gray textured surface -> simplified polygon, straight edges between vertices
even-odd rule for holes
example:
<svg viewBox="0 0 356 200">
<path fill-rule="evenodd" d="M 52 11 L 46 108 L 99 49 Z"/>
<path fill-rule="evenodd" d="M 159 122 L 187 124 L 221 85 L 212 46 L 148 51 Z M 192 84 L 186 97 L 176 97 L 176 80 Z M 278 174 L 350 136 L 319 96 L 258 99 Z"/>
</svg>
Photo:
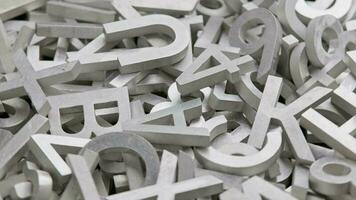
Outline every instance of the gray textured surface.
<svg viewBox="0 0 356 200">
<path fill-rule="evenodd" d="M 140 0 L 0 0 L 0 199 L 59 200 L 136 200 L 146 199 L 169 200 L 235 200 L 290 199 L 311 200 L 334 199 L 356 199 L 356 193 L 356 2 L 351 0 Z"/>
</svg>

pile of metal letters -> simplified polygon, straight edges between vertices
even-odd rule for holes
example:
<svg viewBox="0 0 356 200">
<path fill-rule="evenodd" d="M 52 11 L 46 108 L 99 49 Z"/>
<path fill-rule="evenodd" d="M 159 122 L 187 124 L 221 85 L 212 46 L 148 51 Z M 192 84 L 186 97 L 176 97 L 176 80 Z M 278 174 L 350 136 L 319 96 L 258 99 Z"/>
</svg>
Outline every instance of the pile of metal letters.
<svg viewBox="0 0 356 200">
<path fill-rule="evenodd" d="M 137 200 L 146 199 L 169 200 L 325 200 L 351 200 L 356 198 L 356 0 L 129 0 L 0 0 L 0 200 Z"/>
</svg>

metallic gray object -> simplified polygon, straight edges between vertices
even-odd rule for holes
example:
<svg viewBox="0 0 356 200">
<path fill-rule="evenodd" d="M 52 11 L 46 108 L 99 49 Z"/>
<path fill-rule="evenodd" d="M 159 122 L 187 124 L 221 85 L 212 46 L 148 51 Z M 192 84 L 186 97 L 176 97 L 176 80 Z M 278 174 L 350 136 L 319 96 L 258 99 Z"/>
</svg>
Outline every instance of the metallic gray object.
<svg viewBox="0 0 356 200">
<path fill-rule="evenodd" d="M 128 153 L 124 153 L 122 156 L 125 164 L 127 179 L 128 179 L 129 189 L 131 190 L 136 189 L 140 187 L 142 187 L 144 180 L 144 171 L 142 166 L 141 165 L 140 159 L 136 155 Z"/>
<path fill-rule="evenodd" d="M 355 134 L 356 126 L 356 116 L 351 117 L 351 118 L 339 127 L 317 112 L 313 109 L 309 109 L 304 113 L 302 115 L 300 123 L 304 127 L 309 130 L 318 138 L 342 154 L 349 159 L 356 160 L 356 142 L 353 136 Z"/>
<path fill-rule="evenodd" d="M 153 184 L 156 182 L 159 168 L 159 161 L 158 156 L 155 151 L 152 145 L 143 138 L 139 136 L 132 134 L 116 132 L 117 133 L 110 133 L 97 137 L 87 144 L 82 151 L 83 154 L 86 151 L 90 151 L 99 153 L 105 150 L 121 148 L 128 149 L 133 151 L 141 157 L 144 161 L 146 169 L 146 175 L 145 180 L 143 184 L 145 186 Z M 93 164 L 89 164 L 89 167 L 96 166 L 94 162 Z"/>
<path fill-rule="evenodd" d="M 317 111 L 329 119 L 333 122 L 338 125 L 345 123 L 347 120 L 347 116 L 344 116 L 345 113 L 340 109 L 339 108 L 339 107 L 332 103 L 331 98 L 330 98 L 315 108 L 316 112 Z"/>
<path fill-rule="evenodd" d="M 200 177 L 208 175 L 211 175 L 223 181 L 223 186 L 224 190 L 227 190 L 233 188 L 237 188 L 241 189 L 242 187 L 242 182 L 243 182 L 248 178 L 245 176 L 241 176 L 225 173 L 212 170 L 203 169 L 199 168 L 196 168 L 194 169 L 195 177 Z"/>
<path fill-rule="evenodd" d="M 226 5 L 225 1 L 221 0 L 201 0 L 196 7 L 197 13 L 203 15 L 205 21 L 210 17 L 216 16 L 217 17 L 227 17 L 232 15 L 233 13 L 231 9 Z"/>
<path fill-rule="evenodd" d="M 278 157 L 282 147 L 283 147 L 282 134 L 281 128 L 279 128 L 269 132 L 267 135 L 267 140 L 265 146 L 258 152 L 252 147 L 246 144 L 241 143 L 240 147 L 246 150 L 238 153 L 246 156 L 237 156 L 225 154 L 219 151 L 212 147 L 203 148 L 199 148 L 195 149 L 195 154 L 197 159 L 207 168 L 223 172 L 236 174 L 239 175 L 254 175 L 264 171 L 274 163 Z"/>
<path fill-rule="evenodd" d="M 333 89 L 335 89 L 338 85 L 336 81 L 336 79 L 341 73 L 345 71 L 347 67 L 342 60 L 338 59 L 334 59 L 326 64 L 321 70 L 317 69 L 314 68 L 310 73 L 310 78 L 306 80 L 305 80 L 304 84 L 297 89 L 296 92 L 300 95 L 304 94 L 306 92 L 316 86 L 319 85 Z"/>
<path fill-rule="evenodd" d="M 258 9 L 254 9 L 250 11 L 244 12 L 233 24 L 230 30 L 229 35 L 229 41 L 232 46 L 240 47 L 242 55 L 250 54 L 256 57 L 260 58 L 260 63 L 258 67 L 257 79 L 260 83 L 264 83 L 267 79 L 267 76 L 276 72 L 278 61 L 278 55 L 281 43 L 282 35 L 282 31 L 281 26 L 279 22 L 273 14 L 267 9 L 260 8 Z M 243 38 L 243 32 L 245 32 L 249 29 L 259 24 L 259 23 L 263 23 L 266 29 L 262 37 L 258 40 L 251 43 L 246 43 Z M 261 48 L 263 48 L 261 55 L 255 55 L 259 53 Z"/>
<path fill-rule="evenodd" d="M 159 13 L 171 15 L 186 15 L 192 13 L 198 2 L 197 0 L 171 0 L 167 2 L 166 0 L 130 0 L 130 4 L 135 8 L 138 10 L 148 12 Z"/>
<path fill-rule="evenodd" d="M 90 170 L 85 160 L 82 156 L 78 155 L 69 154 L 68 156 L 67 154 L 67 159 L 79 186 L 81 191 L 82 196 L 84 200 L 100 200 L 100 197 L 97 190 Z"/>
<path fill-rule="evenodd" d="M 1 140 L 0 145 L 0 150 L 7 142 L 11 141 L 10 140 L 13 136 L 11 132 L 3 129 L 0 129 L 0 136 Z"/>
<path fill-rule="evenodd" d="M 164 150 L 161 157 L 161 160 L 159 172 L 157 178 L 156 185 L 162 185 L 171 184 L 175 182 L 176 180 L 176 172 L 178 159 L 177 156 L 176 156 L 168 151 Z M 170 198 L 168 197 L 172 195 L 169 195 L 164 198 Z"/>
<path fill-rule="evenodd" d="M 130 0 L 125 2 L 139 11 L 144 12 L 153 13 L 157 13 L 176 16 L 175 15 L 179 16 L 184 15 L 188 15 L 195 11 L 195 8 L 197 4 L 198 0 L 168 0 L 170 1 L 164 0 Z M 99 1 L 97 0 L 83 0 L 79 1 L 73 0 L 66 0 L 64 1 L 69 2 L 76 3 L 86 5 L 93 7 L 110 9 L 112 1 L 110 0 Z"/>
<path fill-rule="evenodd" d="M 279 200 L 286 200 L 286 199 L 290 200 L 294 200 L 298 199 L 294 197 L 290 194 L 282 190 L 275 186 L 260 178 L 256 176 L 254 176 L 242 184 L 243 189 L 245 194 L 249 196 L 253 199 L 262 199 L 262 197 L 267 198 Z"/>
<path fill-rule="evenodd" d="M 239 10 L 240 12 L 242 2 L 241 1 L 229 0 L 224 0 L 225 4 L 231 9 L 238 13 L 239 13 Z"/>
<path fill-rule="evenodd" d="M 19 49 L 26 49 L 27 47 L 30 43 L 35 33 L 35 29 L 33 27 L 27 26 L 26 25 L 22 27 L 14 44 L 13 45 L 13 51 L 15 51 Z"/>
<path fill-rule="evenodd" d="M 319 0 L 312 2 L 305 0 L 110 0 L 12 0 L 0 0 L 0 17 L 5 22 L 0 24 L 0 133 L 0 199 L 44 199 L 48 200 L 115 199 L 181 199 L 185 200 L 288 199 L 323 200 L 355 199 L 354 176 L 355 145 L 356 83 L 356 35 L 354 18 L 356 5 L 353 0 Z"/>
<path fill-rule="evenodd" d="M 194 178 L 194 161 L 192 157 L 187 153 L 183 151 L 179 151 L 178 158 L 178 168 L 177 173 L 178 173 L 177 177 L 177 181 L 181 181 L 189 179 Z"/>
<path fill-rule="evenodd" d="M 292 189 L 291 191 L 292 195 L 299 199 L 303 200 L 307 199 L 308 190 L 310 189 L 309 186 L 309 169 L 300 165 L 296 165 L 294 169 L 292 181 Z"/>
<path fill-rule="evenodd" d="M 87 56 L 97 52 L 98 51 L 106 50 L 111 48 L 117 44 L 115 43 L 108 44 L 105 42 L 105 38 L 104 34 L 101 34 L 86 45 L 77 52 L 76 53 L 72 52 L 67 52 L 68 60 L 70 61 L 74 61 L 79 59 L 85 56 Z M 85 70 L 84 68 L 83 71 Z M 71 53 L 73 54 L 70 54 Z"/>
<path fill-rule="evenodd" d="M 299 19 L 295 10 L 298 0 L 281 0 L 278 5 L 278 17 L 282 25 L 286 28 L 288 32 L 292 33 L 299 39 L 305 39 L 307 30 L 307 28 Z"/>
<path fill-rule="evenodd" d="M 2 21 L 0 19 L 0 61 L 1 63 L 0 68 L 0 72 L 2 73 L 6 73 L 13 72 L 15 68 L 15 65 L 12 59 L 12 53 L 10 47 L 10 42 L 7 35 L 6 30 Z"/>
<path fill-rule="evenodd" d="M 120 192 L 128 190 L 128 180 L 126 175 L 116 175 L 114 176 L 113 177 L 114 181 L 115 189 L 116 192 Z"/>
<path fill-rule="evenodd" d="M 239 81 L 240 75 L 248 72 L 254 70 L 255 63 L 251 56 L 247 56 L 239 57 L 239 48 L 221 46 L 215 43 L 221 31 L 223 21 L 222 18 L 214 17 L 210 18 L 205 27 L 202 34 L 197 41 L 194 48 L 194 53 L 199 56 L 193 61 L 192 65 L 183 72 L 176 80 L 178 89 L 183 96 L 205 87 L 209 86 L 228 80 L 233 83 Z"/>
<path fill-rule="evenodd" d="M 278 175 L 274 178 L 272 178 L 272 181 L 277 183 L 281 183 L 283 184 L 288 183 L 292 174 L 293 170 L 293 164 L 291 160 L 282 156 L 277 160 L 277 164 L 279 168 L 279 175 Z M 284 152 L 280 153 L 283 155 Z"/>
<path fill-rule="evenodd" d="M 27 50 L 28 59 L 35 71 L 38 71 L 61 65 L 66 64 L 68 64 L 64 61 L 55 61 L 41 60 L 41 56 L 40 47 L 39 45 L 32 45 L 28 46 L 26 50 Z M 78 73 L 79 69 L 77 66 L 76 73 Z M 54 51 L 52 51 L 52 54 L 54 54 Z M 75 79 L 75 77 L 72 79 L 71 80 Z M 75 70 L 74 71 L 75 73 Z"/>
<path fill-rule="evenodd" d="M 320 16 L 327 15 L 331 15 L 341 21 L 345 18 L 347 13 L 350 9 L 352 4 L 352 0 L 336 0 L 334 4 L 326 9 L 316 9 L 315 7 L 309 6 L 307 5 L 306 0 L 299 0 L 296 5 L 295 9 L 299 15 L 300 16 L 301 16 L 302 21 L 306 23 L 315 18 Z"/>
<path fill-rule="evenodd" d="M 277 72 L 286 78 L 290 80 L 291 80 L 291 73 L 290 64 L 291 54 L 295 46 L 296 47 L 298 45 L 299 41 L 294 35 L 290 34 L 282 38 L 281 50 L 281 54 L 277 70 Z"/>
<path fill-rule="evenodd" d="M 195 154 L 200 162 L 202 162 L 205 167 L 216 170 L 228 173 L 233 173 L 239 175 L 252 175 L 257 174 L 264 171 L 274 163 L 278 156 L 282 146 L 281 129 L 275 130 L 269 133 L 267 142 L 264 148 L 261 149 L 258 153 L 250 155 L 244 156 L 230 156 L 218 151 L 211 147 L 206 148 L 202 148 L 196 149 Z"/>
<path fill-rule="evenodd" d="M 90 138 L 91 134 L 100 135 L 109 132 L 121 130 L 122 122 L 123 122 L 131 118 L 128 93 L 127 88 L 123 87 L 124 88 L 118 88 L 104 89 L 85 92 L 74 94 L 68 94 L 48 97 L 49 104 L 51 107 L 49 114 L 49 119 L 51 127 L 51 133 L 56 135 L 73 136 L 86 138 Z M 78 133 L 72 134 L 65 132 L 62 127 L 61 120 L 61 110 L 70 109 L 67 112 L 80 112 L 80 110 L 78 111 L 78 107 L 81 108 L 84 115 L 84 127 Z M 95 110 L 102 107 L 107 108 L 118 108 L 120 115 L 119 119 L 116 123 L 111 126 L 107 127 L 100 126 L 97 121 L 96 117 Z M 73 107 L 77 107 L 77 111 L 73 110 Z M 71 101 L 66 101 L 67 99 L 71 99 Z"/>
<path fill-rule="evenodd" d="M 132 53 L 124 54 L 126 53 L 118 54 L 118 58 L 121 73 L 126 73 L 135 72 L 150 69 L 153 67 L 159 67 L 175 63 L 181 60 L 186 53 L 189 42 L 189 34 L 185 26 L 179 21 L 172 17 L 161 15 L 152 15 L 143 17 L 135 19 L 104 24 L 104 28 L 105 38 L 107 42 L 114 41 L 128 37 L 133 37 L 151 33 L 161 33 L 167 35 L 174 40 L 172 43 L 166 46 L 158 48 L 153 47 L 145 49 L 141 49 L 141 51 L 133 51 Z"/>
<path fill-rule="evenodd" d="M 0 177 L 3 177 L 11 165 L 19 161 L 23 155 L 26 151 L 26 144 L 32 135 L 38 133 L 42 132 L 47 132 L 49 129 L 48 119 L 40 115 L 36 114 L 20 129 L 14 137 L 12 137 L 10 141 L 0 149 Z"/>
<path fill-rule="evenodd" d="M 190 43 L 188 46 L 188 48 L 186 56 L 179 62 L 170 66 L 169 66 L 162 68 L 162 70 L 174 77 L 178 77 L 183 71 L 189 67 L 189 66 L 193 61 L 193 57 L 192 42 L 195 38 L 197 31 L 199 31 L 203 26 L 203 17 L 198 15 L 199 16 L 191 16 L 183 18 L 181 18 L 181 20 L 187 27 L 190 30 L 191 34 Z"/>
<path fill-rule="evenodd" d="M 282 125 L 287 136 L 287 140 L 294 155 L 298 162 L 303 163 L 310 163 L 314 161 L 314 157 L 309 148 L 297 121 L 296 119 L 308 108 L 319 104 L 324 100 L 326 100 L 331 94 L 331 90 L 326 88 L 316 87 L 287 106 L 282 107 L 276 107 L 282 84 L 282 79 L 273 76 L 269 76 L 266 85 L 255 119 L 248 142 L 250 144 L 260 149 L 264 141 L 264 136 L 267 132 L 271 119 L 279 120 L 276 122 Z M 278 86 L 279 90 L 275 90 L 276 86 Z"/>
<path fill-rule="evenodd" d="M 208 104 L 209 96 L 211 92 L 211 88 L 207 87 L 200 90 L 191 94 L 191 96 L 186 97 L 182 96 L 180 92 L 178 90 L 177 85 L 178 84 L 175 83 L 171 84 L 168 90 L 168 99 L 172 102 L 163 102 L 154 106 L 150 112 L 156 112 L 156 111 L 182 103 L 192 98 L 199 98 L 199 96 L 202 100 L 202 116 L 207 117 L 211 117 L 214 111 Z"/>
<path fill-rule="evenodd" d="M 78 75 L 79 71 L 78 64 L 74 62 L 48 69 L 39 71 L 35 71 L 27 58 L 23 50 L 18 50 L 14 56 L 14 62 L 17 68 L 21 75 L 19 78 L 8 81 L 0 84 L 0 99 L 7 99 L 25 95 L 27 95 L 31 98 L 32 102 L 38 113 L 46 116 L 50 108 L 48 103 L 47 98 L 42 89 L 40 84 L 47 85 L 63 82 L 74 79 Z"/>
<path fill-rule="evenodd" d="M 213 89 L 209 97 L 209 101 L 208 102 L 211 107 L 216 110 L 228 110 L 233 111 L 231 110 L 237 111 L 241 111 L 243 107 L 244 103 L 240 97 L 236 94 L 229 94 L 225 93 L 226 90 L 229 83 L 226 80 L 225 82 L 216 84 Z"/>
<path fill-rule="evenodd" d="M 223 190 L 222 185 L 222 181 L 218 179 L 213 176 L 202 176 L 202 177 L 191 179 L 184 181 L 176 183 L 163 186 L 161 185 L 156 185 L 150 186 L 135 190 L 114 195 L 109 196 L 105 199 L 110 200 L 135 200 L 151 198 L 157 197 L 157 199 L 161 200 L 166 200 L 181 199 L 181 200 L 189 198 L 195 198 L 215 194 L 219 193 Z"/>
<path fill-rule="evenodd" d="M 222 200 L 236 200 L 234 199 L 238 198 L 242 200 L 250 200 L 250 198 L 246 195 L 242 193 L 243 192 L 235 188 L 230 188 L 232 189 L 227 190 L 219 195 L 219 198 Z"/>
<path fill-rule="evenodd" d="M 298 87 L 302 86 L 309 76 L 308 63 L 308 59 L 304 42 L 302 42 L 297 45 L 293 50 L 290 56 L 290 66 L 289 64 L 291 77 L 296 87 Z"/>
<path fill-rule="evenodd" d="M 55 182 L 55 186 L 60 186 L 67 181 L 69 177 L 72 173 L 69 167 L 61 157 L 61 155 L 65 155 L 69 153 L 78 153 L 90 140 L 88 139 L 76 138 L 61 136 L 41 134 L 32 136 L 27 145 L 35 158 L 37 159 L 40 166 L 47 171 L 51 173 Z"/>
<path fill-rule="evenodd" d="M 26 178 L 24 174 L 22 173 L 20 174 L 9 176 L 5 179 L 1 181 L 0 182 L 0 193 L 2 197 L 6 197 L 6 196 L 10 195 L 12 189 L 15 185 L 19 183 L 27 181 L 26 180 Z"/>
<path fill-rule="evenodd" d="M 252 3 L 259 7 L 264 8 L 269 8 L 274 1 L 272 0 L 254 0 L 250 3 Z M 248 1 L 244 0 L 242 0 L 240 1 L 246 4 Z"/>
<path fill-rule="evenodd" d="M 26 161 L 23 167 L 23 170 L 26 177 L 32 184 L 32 190 L 31 199 L 34 200 L 45 200 L 50 198 L 52 194 L 52 190 L 53 182 L 51 175 L 48 172 L 38 169 L 38 167 L 33 163 Z"/>
<path fill-rule="evenodd" d="M 355 190 L 356 163 L 352 161 L 346 159 L 329 157 L 325 157 L 318 160 L 310 166 L 310 187 L 321 194 L 335 196 L 337 195 L 350 194 L 354 199 L 356 195 Z"/>
<path fill-rule="evenodd" d="M 355 55 L 356 51 L 348 51 L 347 53 L 346 51 L 346 55 L 344 59 L 343 60 L 348 67 L 351 71 L 351 72 L 355 77 L 356 71 L 356 65 L 355 60 L 356 56 Z M 347 33 L 352 33 L 349 35 L 352 35 L 353 32 L 349 32 Z M 346 41 L 348 41 L 347 39 Z"/>
<path fill-rule="evenodd" d="M 330 33 L 323 37 L 329 44 L 333 40 L 338 39 L 343 29 L 341 24 L 335 17 L 328 15 L 324 16 L 316 17 L 309 23 L 307 28 L 305 41 L 306 43 L 306 50 L 308 57 L 310 61 L 314 66 L 322 68 L 325 65 L 332 60 L 338 59 L 342 57 L 344 53 L 344 46 L 337 43 L 332 48 L 334 49 L 332 53 L 325 51 L 322 44 L 322 35 L 326 29 L 330 29 L 334 32 Z"/>
<path fill-rule="evenodd" d="M 1 118 L 0 121 L 0 128 L 8 130 L 12 132 L 13 133 L 17 132 L 26 122 L 26 120 L 30 118 L 32 113 L 32 112 L 29 105 L 25 100 L 18 98 L 13 98 L 6 100 L 2 101 L 4 107 L 4 111 L 10 116 L 7 118 Z"/>
<path fill-rule="evenodd" d="M 100 9 L 74 4 L 58 1 L 49 1 L 47 4 L 46 10 L 50 15 L 54 15 L 54 16 L 66 18 L 79 20 L 88 22 L 99 23 L 106 23 L 111 22 L 115 20 L 115 12 L 107 10 Z"/>
<path fill-rule="evenodd" d="M 73 38 L 90 39 L 96 38 L 98 36 L 103 33 L 103 27 L 99 25 L 94 24 L 78 23 L 72 24 L 72 23 L 50 22 L 48 23 L 37 23 L 36 26 L 36 33 L 38 36 L 53 37 Z"/>
<path fill-rule="evenodd" d="M 119 152 L 123 150 L 130 150 L 139 155 L 143 159 L 146 169 L 146 175 L 144 185 L 150 185 L 155 183 L 159 169 L 159 159 L 157 154 L 155 150 L 152 145 L 143 138 L 139 136 L 121 132 L 117 132 L 113 133 L 108 133 L 104 135 L 99 136 L 95 138 L 82 149 L 80 153 L 83 156 L 87 163 L 89 168 L 94 171 L 99 162 L 100 152 L 119 150 Z M 78 196 L 78 188 L 73 177 L 72 177 L 61 195 L 60 200 L 75 200 Z"/>
<path fill-rule="evenodd" d="M 245 56 L 235 59 L 231 61 L 220 52 L 215 50 L 210 49 L 205 51 L 195 60 L 190 68 L 185 71 L 178 77 L 177 81 L 178 91 L 185 95 L 198 90 L 202 88 L 228 80 L 232 82 L 235 82 L 239 80 L 240 70 L 245 72 L 252 71 L 254 64 L 254 60 L 249 56 Z M 203 70 L 207 65 L 213 65 L 218 63 L 222 63 L 209 69 Z M 212 59 L 213 56 L 216 59 Z"/>
<path fill-rule="evenodd" d="M 28 11 L 34 10 L 45 5 L 46 1 L 44 0 L 24 0 L 26 1 L 20 0 L 5 0 L 1 2 L 0 13 L 0 18 L 3 20 L 7 20 L 18 16 L 23 14 Z"/>
<path fill-rule="evenodd" d="M 90 52 L 91 53 L 90 57 L 80 57 L 79 60 L 83 67 L 83 71 L 89 72 L 93 70 L 110 70 L 119 68 L 120 72 L 124 73 L 128 73 L 141 71 L 169 65 L 174 64 L 183 59 L 187 52 L 188 46 L 190 42 L 188 30 L 180 21 L 172 17 L 161 15 L 151 15 L 143 17 L 105 24 L 104 31 L 109 37 L 108 41 L 115 46 L 115 41 L 129 37 L 140 36 L 146 33 L 162 33 L 175 40 L 171 43 L 162 47 L 152 47 L 127 50 L 122 50 L 100 53 L 95 53 L 95 50 Z M 107 41 L 106 36 L 99 36 L 97 41 L 93 44 L 96 45 L 99 43 L 98 47 L 101 48 L 105 46 Z M 160 28 L 162 24 L 165 28 Z M 147 21 L 151 22 L 146 25 Z"/>
<path fill-rule="evenodd" d="M 10 197 L 13 199 L 27 199 L 31 197 L 32 185 L 29 181 L 23 181 L 25 182 L 18 183 L 14 185 L 10 193 Z"/>
<path fill-rule="evenodd" d="M 338 88 L 335 89 L 331 98 L 331 101 L 340 108 L 351 115 L 355 115 L 356 113 L 356 95 L 354 91 L 355 91 L 356 85 L 356 79 L 350 72 L 345 78 Z"/>
<path fill-rule="evenodd" d="M 140 135 L 145 138 L 149 141 L 153 143 L 160 144 L 171 144 L 189 146 L 206 146 L 209 144 L 210 138 L 208 130 L 206 128 L 198 127 L 190 127 L 185 124 L 191 120 L 200 116 L 201 114 L 201 101 L 197 99 L 189 101 L 155 112 L 146 115 L 140 118 L 129 121 L 123 124 L 123 129 L 128 132 Z M 169 125 L 173 122 L 173 126 Z M 160 122 L 156 120 L 163 120 Z"/>
<path fill-rule="evenodd" d="M 64 53 L 68 50 L 69 44 L 68 40 L 66 38 L 60 37 L 59 39 L 58 37 L 57 44 L 57 48 L 55 52 L 55 54 L 53 60 L 56 61 L 60 62 L 61 61 L 66 61 L 66 53 Z"/>
<path fill-rule="evenodd" d="M 125 74 L 120 74 L 118 75 L 108 83 L 109 88 L 110 87 L 115 87 L 119 88 L 120 87 L 127 86 L 129 90 L 129 94 L 131 95 L 135 95 L 146 94 L 152 92 L 165 92 L 167 89 L 173 82 L 172 78 L 166 74 L 158 70 L 148 70 L 146 71 L 139 72 L 135 73 Z"/>
</svg>

